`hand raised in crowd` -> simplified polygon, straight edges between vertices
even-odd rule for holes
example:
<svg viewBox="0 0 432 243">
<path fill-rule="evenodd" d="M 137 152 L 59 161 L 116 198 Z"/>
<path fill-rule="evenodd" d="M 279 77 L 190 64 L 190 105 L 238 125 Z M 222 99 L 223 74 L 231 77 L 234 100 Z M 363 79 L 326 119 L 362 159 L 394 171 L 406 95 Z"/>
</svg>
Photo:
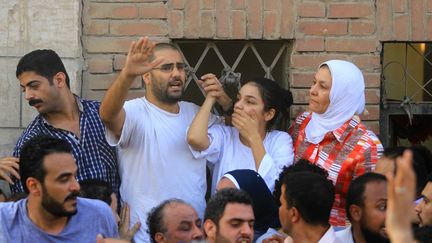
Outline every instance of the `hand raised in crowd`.
<svg viewBox="0 0 432 243">
<path fill-rule="evenodd" d="M 206 74 L 201 77 L 201 80 L 198 80 L 198 82 L 201 86 L 202 88 L 205 92 L 208 97 L 209 95 L 217 99 L 218 98 L 222 95 L 223 95 L 224 91 L 221 84 L 217 78 L 216 75 L 209 73 L 210 74 Z"/>
<path fill-rule="evenodd" d="M 250 142 L 255 139 L 262 140 L 260 137 L 259 130 L 259 125 L 257 116 L 255 113 L 249 114 L 247 113 L 243 110 L 236 108 L 235 107 L 233 115 L 232 116 L 232 123 L 235 128 L 237 128 L 241 136 L 245 138 Z"/>
<path fill-rule="evenodd" d="M 206 99 L 210 96 L 215 98 L 217 102 L 221 105 L 224 111 L 226 111 L 230 109 L 232 104 L 232 101 L 229 97 L 225 92 L 222 85 L 219 81 L 215 74 L 210 73 L 202 76 L 200 81 L 198 79 L 198 83 L 205 92 L 206 94 Z"/>
<path fill-rule="evenodd" d="M 17 177 L 15 178 L 20 179 L 19 172 L 18 174 L 19 168 L 19 159 L 15 157 L 5 157 L 0 159 L 0 178 L 5 180 L 10 184 L 14 184 L 12 180 L 12 176 Z"/>
<path fill-rule="evenodd" d="M 132 226 L 134 227 L 130 228 L 130 211 L 129 206 L 125 203 L 121 209 L 120 214 L 119 230 L 119 234 L 121 239 L 131 241 L 136 233 L 137 233 L 141 226 L 141 222 L 137 222 Z"/>
<path fill-rule="evenodd" d="M 155 67 L 161 63 L 163 59 L 159 57 L 153 60 L 151 60 L 155 43 L 151 41 L 146 37 L 142 37 L 136 42 L 132 42 L 129 48 L 128 53 L 123 71 L 128 76 L 133 76 L 133 77 L 141 75 L 150 71 Z"/>
<path fill-rule="evenodd" d="M 392 243 L 403 243 L 414 242 L 411 226 L 411 217 L 407 217 L 407 212 L 413 211 L 414 203 L 413 205 L 416 189 L 416 177 L 412 167 L 412 153 L 410 150 L 406 150 L 403 155 L 396 159 L 397 167 L 396 175 L 395 176 L 390 172 L 386 174 L 388 182 L 387 189 L 388 196 L 386 218 L 386 230 Z"/>
</svg>

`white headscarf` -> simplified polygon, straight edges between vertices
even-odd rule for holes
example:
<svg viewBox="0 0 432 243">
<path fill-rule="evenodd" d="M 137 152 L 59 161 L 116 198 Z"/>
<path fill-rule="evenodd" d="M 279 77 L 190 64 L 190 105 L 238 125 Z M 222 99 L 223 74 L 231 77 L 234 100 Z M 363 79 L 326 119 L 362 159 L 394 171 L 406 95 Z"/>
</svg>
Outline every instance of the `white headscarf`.
<svg viewBox="0 0 432 243">
<path fill-rule="evenodd" d="M 350 62 L 341 60 L 331 60 L 320 64 L 319 69 L 324 65 L 328 65 L 332 79 L 332 83 L 330 93 L 330 102 L 328 108 L 323 114 L 318 114 L 312 111 L 312 117 L 305 130 L 307 141 L 316 144 L 321 142 L 328 131 L 333 131 L 341 126 L 350 119 L 355 114 L 360 114 L 364 111 L 365 105 L 365 95 L 364 93 L 365 87 L 363 75 L 357 66 Z"/>
</svg>

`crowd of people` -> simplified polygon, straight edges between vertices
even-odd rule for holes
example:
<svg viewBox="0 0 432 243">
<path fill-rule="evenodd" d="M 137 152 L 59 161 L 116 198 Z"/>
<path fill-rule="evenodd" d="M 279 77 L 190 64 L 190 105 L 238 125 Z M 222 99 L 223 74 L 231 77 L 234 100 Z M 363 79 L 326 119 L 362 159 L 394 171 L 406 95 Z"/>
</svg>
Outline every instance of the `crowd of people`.
<svg viewBox="0 0 432 243">
<path fill-rule="evenodd" d="M 13 194 L 0 203 L 0 242 L 204 242 L 396 242 L 429 242 L 432 238 L 432 155 L 426 148 L 416 146 L 384 149 L 376 135 L 361 122 L 360 115 L 365 111 L 365 86 L 362 73 L 353 63 L 341 60 L 328 60 L 318 67 L 309 92 L 309 110 L 298 116 L 289 129 L 279 125 L 288 118 L 293 99 L 291 93 L 280 87 L 276 81 L 265 78 L 245 80 L 234 101 L 226 94 L 215 74 L 204 74 L 198 82 L 206 96 L 201 107 L 182 100 L 186 76 L 186 68 L 181 51 L 169 43 L 154 43 L 147 38 L 141 38 L 130 45 L 125 65 L 101 102 L 85 100 L 72 93 L 69 87 L 69 77 L 59 56 L 53 50 L 35 50 L 22 57 L 17 66 L 16 75 L 28 103 L 40 113 L 19 137 L 11 157 L 0 158 L 0 177 L 9 183 Z M 140 76 L 147 90 L 143 97 L 127 100 L 132 83 Z M 211 113 L 215 103 L 220 105 L 228 119 Z"/>
</svg>

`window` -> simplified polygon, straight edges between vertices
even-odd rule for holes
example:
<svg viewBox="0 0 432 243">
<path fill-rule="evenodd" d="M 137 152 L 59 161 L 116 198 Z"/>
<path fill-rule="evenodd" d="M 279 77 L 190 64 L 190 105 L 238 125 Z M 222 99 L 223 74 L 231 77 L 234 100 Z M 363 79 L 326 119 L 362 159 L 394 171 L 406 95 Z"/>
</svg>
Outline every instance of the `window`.
<svg viewBox="0 0 432 243">
<path fill-rule="evenodd" d="M 432 148 L 432 127 L 429 125 L 432 121 L 432 43 L 384 43 L 382 57 L 381 98 L 381 131 L 380 135 L 385 146 L 408 146 L 421 143 L 429 148 Z"/>
<path fill-rule="evenodd" d="M 219 77 L 226 90 L 230 97 L 234 99 L 238 90 L 241 85 L 240 82 L 252 79 L 256 77 L 266 77 L 275 80 L 284 88 L 288 88 L 288 77 L 289 53 L 290 43 L 285 41 L 224 41 L 186 40 L 173 40 L 174 44 L 180 48 L 188 66 L 188 77 L 186 83 L 184 99 L 195 103 L 199 105 L 203 102 L 205 96 L 195 82 L 202 76 L 207 73 L 213 73 Z"/>
</svg>

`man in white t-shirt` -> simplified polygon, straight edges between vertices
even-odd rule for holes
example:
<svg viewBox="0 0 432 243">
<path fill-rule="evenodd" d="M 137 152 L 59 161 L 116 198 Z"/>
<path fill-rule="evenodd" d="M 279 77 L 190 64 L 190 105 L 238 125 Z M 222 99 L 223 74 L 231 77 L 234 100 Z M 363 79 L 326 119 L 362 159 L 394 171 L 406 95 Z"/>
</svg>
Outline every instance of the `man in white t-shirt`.
<svg viewBox="0 0 432 243">
<path fill-rule="evenodd" d="M 138 221 L 145 222 L 148 212 L 154 207 L 163 201 L 170 198 L 179 198 L 191 204 L 202 218 L 205 207 L 206 175 L 206 164 L 204 160 L 195 160 L 188 147 L 186 140 L 186 130 L 199 109 L 197 105 L 187 102 L 180 101 L 183 91 L 186 77 L 184 60 L 179 50 L 173 45 L 166 43 L 154 44 L 146 38 L 142 38 L 131 44 L 126 61 L 125 66 L 104 97 L 100 110 L 100 116 L 107 129 L 106 137 L 110 144 L 117 146 L 118 151 L 121 182 L 120 191 L 123 201 L 130 205 L 132 225 Z M 224 110 L 228 110 L 232 100 L 223 91 L 220 85 L 210 78 L 204 81 L 204 91 L 213 93 Z M 128 90 L 137 76 L 141 76 L 146 86 L 146 93 L 144 97 L 126 101 Z M 144 223 L 134 238 L 135 242 L 149 242 L 147 228 Z M 209 121 L 209 126 L 219 119 L 214 116 Z"/>
</svg>

